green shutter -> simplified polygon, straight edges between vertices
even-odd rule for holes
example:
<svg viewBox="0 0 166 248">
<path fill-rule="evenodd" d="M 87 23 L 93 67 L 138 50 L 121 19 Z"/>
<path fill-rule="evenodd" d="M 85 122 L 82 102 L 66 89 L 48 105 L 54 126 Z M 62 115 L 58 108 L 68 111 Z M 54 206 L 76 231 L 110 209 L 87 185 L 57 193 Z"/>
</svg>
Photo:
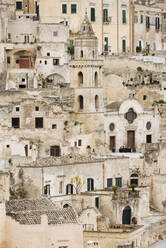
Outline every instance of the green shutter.
<svg viewBox="0 0 166 248">
<path fill-rule="evenodd" d="M 73 14 L 77 13 L 77 5 L 75 4 L 71 4 L 71 13 Z"/>
<path fill-rule="evenodd" d="M 125 24 L 126 22 L 126 10 L 122 10 L 122 23 Z"/>
<path fill-rule="evenodd" d="M 62 4 L 62 13 L 65 14 L 67 13 L 67 4 Z"/>
<path fill-rule="evenodd" d="M 91 8 L 91 21 L 95 21 L 95 8 Z"/>
<path fill-rule="evenodd" d="M 107 22 L 108 20 L 108 9 L 104 9 L 104 22 Z"/>
<path fill-rule="evenodd" d="M 108 37 L 104 37 L 104 51 L 108 51 Z"/>
<path fill-rule="evenodd" d="M 126 40 L 122 40 L 122 52 L 126 52 Z"/>
</svg>

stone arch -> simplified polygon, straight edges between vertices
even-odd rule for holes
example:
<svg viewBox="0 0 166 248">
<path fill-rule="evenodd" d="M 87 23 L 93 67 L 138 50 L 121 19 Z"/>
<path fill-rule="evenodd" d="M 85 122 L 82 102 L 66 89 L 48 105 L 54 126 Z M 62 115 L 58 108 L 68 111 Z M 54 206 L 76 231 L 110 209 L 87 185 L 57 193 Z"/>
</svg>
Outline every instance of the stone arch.
<svg viewBox="0 0 166 248">
<path fill-rule="evenodd" d="M 79 110 L 83 110 L 84 108 L 84 99 L 82 95 L 79 95 L 78 98 L 78 102 Z"/>
<path fill-rule="evenodd" d="M 126 206 L 123 210 L 122 215 L 122 224 L 130 225 L 131 223 L 131 207 L 130 206 Z"/>
<path fill-rule="evenodd" d="M 96 71 L 94 76 L 95 86 L 96 87 L 98 87 L 98 72 Z"/>
<path fill-rule="evenodd" d="M 97 94 L 95 97 L 95 108 L 96 110 L 99 109 L 99 96 Z"/>
<path fill-rule="evenodd" d="M 57 73 L 55 73 L 48 75 L 46 78 L 46 83 L 48 88 L 53 88 L 58 86 L 59 87 L 66 87 L 66 83 L 65 78 L 61 75 Z"/>
<path fill-rule="evenodd" d="M 83 73 L 80 71 L 78 74 L 78 82 L 79 86 L 83 85 Z"/>
</svg>

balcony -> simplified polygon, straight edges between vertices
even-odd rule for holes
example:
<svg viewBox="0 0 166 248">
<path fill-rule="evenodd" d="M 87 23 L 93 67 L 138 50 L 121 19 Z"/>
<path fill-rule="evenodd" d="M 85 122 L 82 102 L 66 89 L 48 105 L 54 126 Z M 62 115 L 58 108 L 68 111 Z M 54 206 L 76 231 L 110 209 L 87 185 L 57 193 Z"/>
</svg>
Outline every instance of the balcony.
<svg viewBox="0 0 166 248">
<path fill-rule="evenodd" d="M 112 200 L 119 200 L 128 199 L 135 198 L 139 198 L 139 191 L 125 190 L 122 190 L 118 191 L 112 195 Z"/>
</svg>

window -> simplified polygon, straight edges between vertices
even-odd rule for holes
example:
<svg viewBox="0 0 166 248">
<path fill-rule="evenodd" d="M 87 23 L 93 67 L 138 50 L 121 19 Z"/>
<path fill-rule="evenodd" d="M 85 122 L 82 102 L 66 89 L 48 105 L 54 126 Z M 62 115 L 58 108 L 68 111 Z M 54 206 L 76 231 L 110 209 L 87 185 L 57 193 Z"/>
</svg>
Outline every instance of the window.
<svg viewBox="0 0 166 248">
<path fill-rule="evenodd" d="M 114 123 L 110 123 L 109 127 L 110 131 L 113 131 L 115 128 L 115 124 Z"/>
<path fill-rule="evenodd" d="M 50 56 L 50 53 L 48 51 L 47 56 Z"/>
<path fill-rule="evenodd" d="M 25 36 L 24 37 L 24 43 L 29 43 L 29 36 L 27 35 Z"/>
<path fill-rule="evenodd" d="M 126 24 L 126 10 L 122 10 L 122 24 Z"/>
<path fill-rule="evenodd" d="M 6 145 L 7 148 L 10 148 L 10 145 Z"/>
<path fill-rule="evenodd" d="M 112 178 L 107 178 L 107 187 L 112 187 Z"/>
<path fill-rule="evenodd" d="M 35 120 L 35 128 L 43 128 L 43 118 L 41 117 L 36 117 Z"/>
<path fill-rule="evenodd" d="M 58 32 L 56 31 L 54 31 L 53 34 L 54 37 L 58 36 Z"/>
<path fill-rule="evenodd" d="M 97 110 L 99 107 L 99 98 L 97 94 L 95 97 L 95 109 Z"/>
<path fill-rule="evenodd" d="M 16 107 L 16 111 L 19 112 L 20 108 L 18 107 Z"/>
<path fill-rule="evenodd" d="M 120 176 L 119 178 L 115 178 L 115 180 L 116 186 L 121 187 L 122 187 L 122 178 Z"/>
<path fill-rule="evenodd" d="M 160 19 L 161 18 L 157 17 L 155 19 L 155 29 L 158 31 L 160 28 Z"/>
<path fill-rule="evenodd" d="M 95 72 L 95 78 L 94 76 L 95 82 L 95 87 L 98 87 L 98 74 L 99 73 Z"/>
<path fill-rule="evenodd" d="M 35 111 L 39 111 L 39 106 L 36 106 L 35 109 Z"/>
<path fill-rule="evenodd" d="M 104 37 L 104 51 L 108 51 L 108 37 Z"/>
<path fill-rule="evenodd" d="M 78 146 L 81 146 L 82 144 L 82 140 L 78 140 Z"/>
<path fill-rule="evenodd" d="M 93 191 L 94 189 L 94 179 L 90 178 L 88 178 L 87 181 L 87 191 Z"/>
<path fill-rule="evenodd" d="M 53 59 L 53 65 L 59 65 L 59 59 Z"/>
<path fill-rule="evenodd" d="M 78 74 L 78 80 L 79 86 L 83 84 L 83 73 L 80 71 Z"/>
<path fill-rule="evenodd" d="M 134 17 L 134 23 L 138 23 L 138 16 L 136 14 Z"/>
<path fill-rule="evenodd" d="M 80 55 L 81 58 L 83 58 L 83 50 L 81 50 Z"/>
<path fill-rule="evenodd" d="M 91 8 L 91 21 L 95 21 L 95 8 Z"/>
<path fill-rule="evenodd" d="M 103 20 L 104 22 L 108 22 L 108 9 L 104 9 L 103 12 Z"/>
<path fill-rule="evenodd" d="M 19 60 L 16 60 L 16 64 L 19 64 Z"/>
<path fill-rule="evenodd" d="M 99 208 L 99 197 L 96 197 L 95 200 L 95 207 L 98 208 Z"/>
<path fill-rule="evenodd" d="M 48 184 L 44 186 L 44 194 L 46 195 L 50 195 L 50 185 Z"/>
<path fill-rule="evenodd" d="M 79 110 L 83 110 L 84 106 L 84 101 L 83 96 L 79 95 L 81 96 L 78 96 L 78 98 Z"/>
<path fill-rule="evenodd" d="M 76 14 L 77 12 L 77 5 L 75 4 L 71 4 L 71 14 Z"/>
<path fill-rule="evenodd" d="M 152 135 L 146 135 L 146 143 L 152 143 Z"/>
<path fill-rule="evenodd" d="M 125 54 L 126 50 L 126 40 L 122 40 L 122 52 L 124 52 Z"/>
<path fill-rule="evenodd" d="M 18 118 L 12 118 L 12 127 L 16 128 L 20 128 L 20 119 Z"/>
<path fill-rule="evenodd" d="M 8 33 L 7 38 L 7 42 L 10 42 L 11 40 L 11 33 Z"/>
<path fill-rule="evenodd" d="M 143 21 L 143 15 L 141 13 L 140 18 L 140 22 L 142 25 Z"/>
<path fill-rule="evenodd" d="M 63 182 L 61 180 L 59 183 L 59 194 L 62 194 L 63 188 L 62 190 L 63 186 Z"/>
<path fill-rule="evenodd" d="M 11 57 L 7 56 L 7 63 L 10 64 L 10 58 Z"/>
<path fill-rule="evenodd" d="M 16 4 L 16 10 L 22 10 L 22 2 L 21 1 L 17 1 Z"/>
<path fill-rule="evenodd" d="M 60 155 L 60 146 L 51 146 L 50 149 L 50 156 L 59 157 Z"/>
<path fill-rule="evenodd" d="M 73 185 L 71 184 L 67 184 L 66 187 L 66 193 L 67 195 L 72 194 L 73 194 Z"/>
<path fill-rule="evenodd" d="M 151 128 L 151 122 L 149 120 L 146 124 L 147 131 L 148 130 L 152 129 Z"/>
<path fill-rule="evenodd" d="M 25 82 L 25 78 L 22 78 L 22 82 Z"/>
<path fill-rule="evenodd" d="M 21 89 L 26 88 L 26 85 L 24 84 L 20 84 L 19 87 Z"/>
<path fill-rule="evenodd" d="M 165 20 L 166 18 L 166 13 L 163 13 L 163 16 Z"/>
<path fill-rule="evenodd" d="M 150 17 L 148 16 L 146 16 L 146 29 L 149 29 L 150 27 Z"/>
<path fill-rule="evenodd" d="M 47 61 L 45 61 L 45 65 L 47 65 Z"/>
<path fill-rule="evenodd" d="M 56 129 L 57 127 L 57 125 L 56 124 L 52 124 L 52 129 Z"/>
<path fill-rule="evenodd" d="M 147 98 L 147 96 L 145 95 L 143 95 L 143 100 L 146 100 Z"/>
<path fill-rule="evenodd" d="M 67 13 L 67 4 L 62 4 L 62 13 L 65 14 Z"/>
</svg>

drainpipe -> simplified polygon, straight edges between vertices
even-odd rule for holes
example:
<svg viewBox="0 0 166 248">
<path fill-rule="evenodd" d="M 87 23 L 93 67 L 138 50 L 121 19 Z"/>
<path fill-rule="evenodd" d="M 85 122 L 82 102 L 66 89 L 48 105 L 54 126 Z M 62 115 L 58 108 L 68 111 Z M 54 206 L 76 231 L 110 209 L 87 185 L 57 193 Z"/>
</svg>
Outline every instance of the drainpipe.
<svg viewBox="0 0 166 248">
<path fill-rule="evenodd" d="M 119 56 L 119 0 L 117 0 L 117 53 Z"/>
</svg>

